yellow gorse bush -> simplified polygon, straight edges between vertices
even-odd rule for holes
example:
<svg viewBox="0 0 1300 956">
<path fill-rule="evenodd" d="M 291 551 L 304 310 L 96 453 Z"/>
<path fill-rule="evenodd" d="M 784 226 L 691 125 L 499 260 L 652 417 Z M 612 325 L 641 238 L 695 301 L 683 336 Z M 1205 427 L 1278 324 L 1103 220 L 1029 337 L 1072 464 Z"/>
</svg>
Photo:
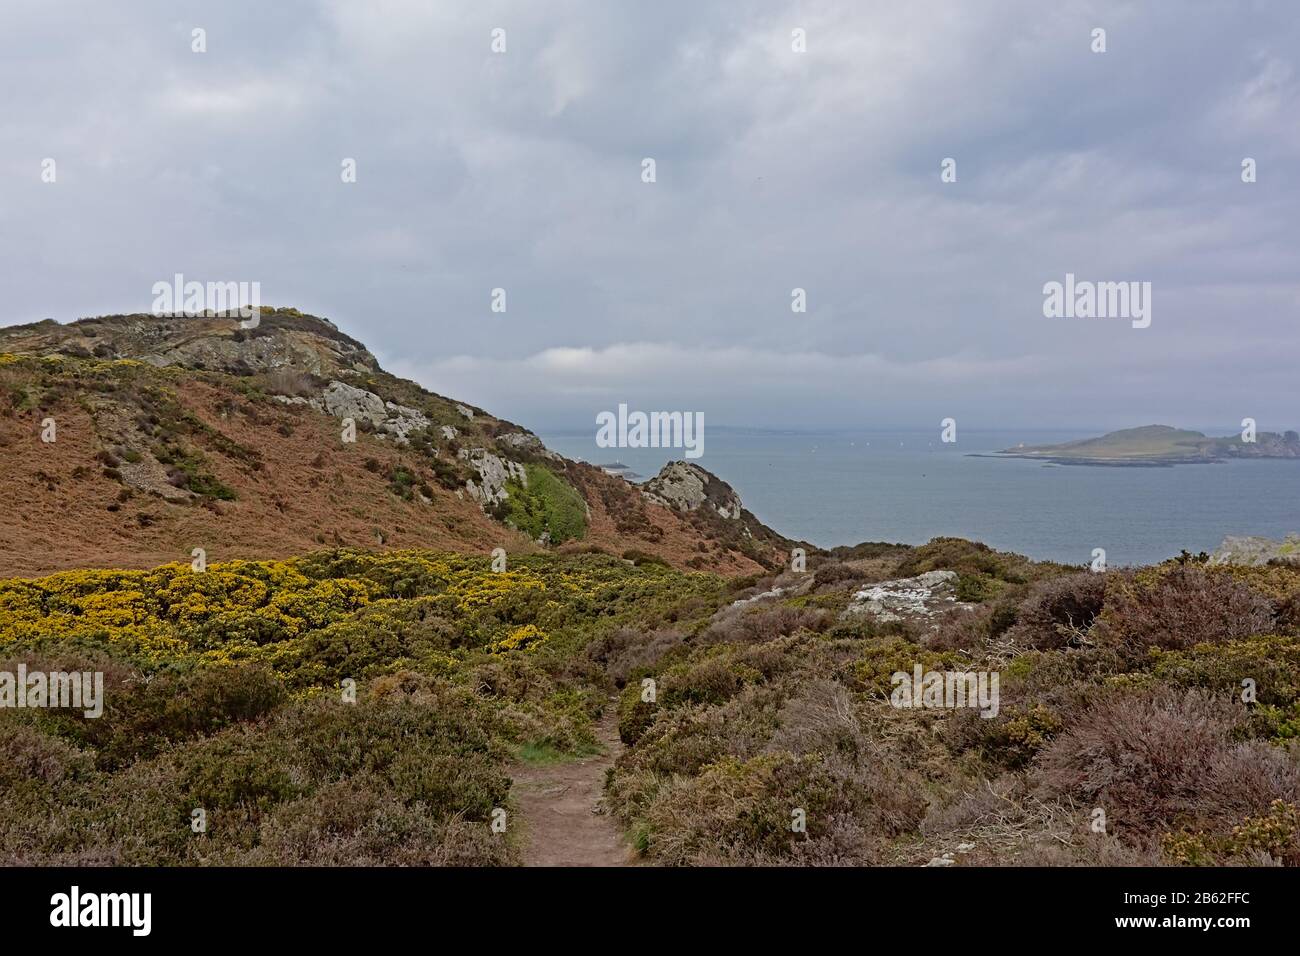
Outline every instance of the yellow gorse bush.
<svg viewBox="0 0 1300 956">
<path fill-rule="evenodd" d="M 478 652 L 506 654 L 538 650 L 556 632 L 606 621 L 655 593 L 679 595 L 685 580 L 705 580 L 671 571 L 635 569 L 615 559 L 597 556 L 520 558 L 508 571 L 492 572 L 488 558 L 409 550 L 379 554 L 339 549 L 284 560 L 219 562 L 198 573 L 186 562 L 144 570 L 77 570 L 35 579 L 0 579 L 0 657 L 23 651 L 78 647 L 101 650 L 143 669 L 261 663 L 296 687 L 333 686 L 342 676 L 363 677 L 406 665 L 444 673 L 459 658 Z"/>
<path fill-rule="evenodd" d="M 512 630 L 506 638 L 496 642 L 493 646 L 493 650 L 498 653 L 524 649 L 531 649 L 546 641 L 547 635 L 534 624 L 527 624 Z"/>
</svg>

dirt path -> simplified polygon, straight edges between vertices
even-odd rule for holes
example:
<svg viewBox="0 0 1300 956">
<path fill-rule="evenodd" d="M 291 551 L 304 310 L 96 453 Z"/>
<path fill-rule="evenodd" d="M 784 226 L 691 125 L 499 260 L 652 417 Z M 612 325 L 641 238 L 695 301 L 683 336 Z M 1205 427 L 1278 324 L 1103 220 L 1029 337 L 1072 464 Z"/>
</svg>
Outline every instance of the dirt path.
<svg viewBox="0 0 1300 956">
<path fill-rule="evenodd" d="M 616 708 L 611 704 L 594 729 L 603 752 L 589 757 L 548 764 L 518 765 L 513 776 L 519 807 L 525 826 L 524 866 L 631 866 L 630 851 L 617 825 L 609 816 L 595 811 L 602 797 L 606 772 L 623 748 L 618 736 Z"/>
</svg>

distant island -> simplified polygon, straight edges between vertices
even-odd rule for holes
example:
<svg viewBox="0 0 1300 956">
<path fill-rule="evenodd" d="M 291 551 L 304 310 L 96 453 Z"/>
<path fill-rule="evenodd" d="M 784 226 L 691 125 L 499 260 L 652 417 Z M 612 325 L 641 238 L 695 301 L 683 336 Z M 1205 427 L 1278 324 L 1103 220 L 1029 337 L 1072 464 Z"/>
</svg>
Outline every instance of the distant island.
<svg viewBox="0 0 1300 956">
<path fill-rule="evenodd" d="M 1182 464 L 1215 462 L 1241 458 L 1300 458 L 1300 434 L 1292 430 L 1283 433 L 1259 432 L 1253 442 L 1244 441 L 1241 435 L 1217 438 L 1195 431 L 1164 425 L 1150 425 L 1111 432 L 1101 436 L 1052 445 L 1020 445 L 981 457 L 1008 457 L 1040 460 L 1056 464 L 1069 465 L 1160 467 Z"/>
<path fill-rule="evenodd" d="M 596 465 L 607 474 L 622 478 L 633 482 L 641 480 L 644 477 L 636 473 L 627 465 L 619 461 L 616 461 L 608 463 Z"/>
</svg>

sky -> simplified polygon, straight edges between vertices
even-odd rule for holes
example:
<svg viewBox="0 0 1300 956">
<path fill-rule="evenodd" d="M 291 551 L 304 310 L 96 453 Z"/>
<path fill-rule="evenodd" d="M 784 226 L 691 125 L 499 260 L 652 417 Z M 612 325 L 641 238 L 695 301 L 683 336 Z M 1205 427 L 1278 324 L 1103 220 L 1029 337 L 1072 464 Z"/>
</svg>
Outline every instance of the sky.
<svg viewBox="0 0 1300 956">
<path fill-rule="evenodd" d="M 156 281 L 258 281 L 263 302 L 322 315 L 367 344 L 388 370 L 537 430 L 586 427 L 614 408 L 701 412 L 709 424 L 766 427 L 931 426 L 950 416 L 966 427 L 1121 427 L 1153 423 L 1234 428 L 1249 415 L 1266 431 L 1300 426 L 1300 10 L 1292 0 L 798 2 L 731 0 L 366 1 L 3 0 L 0 16 L 0 270 L 4 290 L 0 324 L 150 310 Z M 1044 286 L 1069 274 L 1086 281 L 1151 283 L 1150 320 L 1045 316 Z M 493 311 L 493 289 L 505 290 L 505 311 Z"/>
</svg>

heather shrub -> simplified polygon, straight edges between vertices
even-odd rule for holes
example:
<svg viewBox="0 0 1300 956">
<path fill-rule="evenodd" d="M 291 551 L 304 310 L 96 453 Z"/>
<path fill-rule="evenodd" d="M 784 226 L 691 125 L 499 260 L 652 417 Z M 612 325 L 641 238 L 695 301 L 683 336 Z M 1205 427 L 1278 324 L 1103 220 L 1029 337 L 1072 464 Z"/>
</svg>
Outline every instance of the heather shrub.
<svg viewBox="0 0 1300 956">
<path fill-rule="evenodd" d="M 1001 774 L 991 779 L 982 778 L 964 785 L 946 799 L 932 805 L 918 827 L 920 834 L 931 839 L 980 828 L 998 826 L 1009 828 L 1021 827 L 1028 818 L 1028 812 L 1019 792 L 1021 776 L 1013 774 Z"/>
<path fill-rule="evenodd" d="M 1036 584 L 1027 599 L 1020 604 L 1016 614 L 1016 622 L 1006 634 L 1009 639 L 1020 645 L 1043 650 L 1080 646 L 1087 642 L 1089 629 L 1102 610 L 1106 596 L 1108 574 L 1084 572 L 1055 578 Z"/>
<path fill-rule="evenodd" d="M 1001 858 L 991 861 L 997 865 L 1024 867 L 1150 867 L 1168 863 L 1157 847 L 1149 845 L 1132 845 L 1111 834 L 1090 833 L 1076 835 L 1074 841 L 1063 843 L 1047 834 L 1041 835 L 1027 834 L 1027 842 Z"/>
<path fill-rule="evenodd" d="M 743 761 L 727 757 L 705 767 L 692 778 L 678 777 L 664 783 L 646 808 L 637 842 L 647 856 L 664 865 L 749 862 L 756 853 L 784 854 L 795 835 L 789 830 L 790 805 L 782 805 L 776 795 L 776 768 L 794 758 L 772 754 Z"/>
<path fill-rule="evenodd" d="M 1067 652 L 1031 650 L 1018 654 L 1002 667 L 1004 697 L 1061 700 L 1079 686 L 1138 680 L 1140 676 L 1131 671 L 1130 663 L 1116 649 L 1104 647 L 1087 647 Z"/>
<path fill-rule="evenodd" d="M 1196 690 L 1183 691 L 1157 687 L 1114 691 L 1097 696 L 1037 757 L 1031 777 L 1038 795 L 1104 807 L 1111 823 L 1141 834 L 1189 821 L 1234 818 L 1263 810 L 1273 799 L 1293 799 L 1300 790 L 1300 772 L 1293 757 L 1261 743 L 1237 740 L 1234 735 L 1243 722 L 1243 714 L 1226 701 Z"/>
<path fill-rule="evenodd" d="M 1300 632 L 1300 594 L 1291 594 L 1280 601 L 1277 606 L 1277 621 L 1279 629 L 1292 633 Z"/>
<path fill-rule="evenodd" d="M 1201 644 L 1185 651 L 1155 652 L 1152 675 L 1168 683 L 1182 686 L 1208 688 L 1245 702 L 1247 687 L 1253 695 L 1248 708 L 1248 726 L 1253 735 L 1279 741 L 1300 737 L 1300 637 L 1272 635 L 1218 644 Z"/>
<path fill-rule="evenodd" d="M 124 683 L 107 691 L 103 714 L 97 719 L 76 721 L 76 740 L 96 751 L 97 764 L 106 769 L 120 768 L 143 756 L 152 756 L 170 744 L 210 734 L 237 723 L 256 720 L 268 714 L 287 698 L 282 685 L 265 667 L 200 668 L 185 673 L 160 675 L 147 682 Z"/>
<path fill-rule="evenodd" d="M 442 697 L 423 701 L 376 701 L 351 706 L 332 700 L 316 700 L 283 716 L 278 732 L 295 742 L 295 761 L 309 780 L 324 782 L 364 773 L 378 774 L 391 781 L 410 780 L 408 760 L 423 758 L 431 761 L 445 754 L 482 769 L 491 766 L 493 756 L 505 756 L 499 738 L 498 716 L 459 689 L 448 689 Z M 504 780 L 489 775 L 481 790 L 503 794 Z M 420 799 L 419 781 L 413 781 L 410 799 Z M 479 810 L 484 801 L 477 798 L 470 802 Z"/>
<path fill-rule="evenodd" d="M 492 736 L 493 724 L 470 698 L 444 692 L 440 696 L 371 700 L 352 705 L 320 700 L 286 703 L 265 719 L 242 723 L 171 746 L 115 772 L 95 770 L 90 754 L 13 720 L 0 721 L 0 750 L 25 781 L 8 788 L 0 819 L 0 840 L 7 861 L 41 863 L 93 862 L 143 865 L 337 862 L 352 852 L 351 862 L 452 862 L 456 859 L 500 860 L 458 827 L 457 821 L 476 823 L 484 832 L 492 808 L 506 803 L 511 782 L 503 769 L 503 742 Z M 191 809 L 198 807 L 207 812 L 208 832 L 195 836 L 188 827 Z M 328 820 L 335 829 L 323 832 L 313 827 Z M 386 860 L 380 852 L 398 846 Z"/>
<path fill-rule="evenodd" d="M 761 679 L 761 673 L 723 655 L 714 655 L 675 666 L 664 676 L 659 689 L 664 703 L 670 705 L 681 703 L 721 703 L 738 693 L 743 685 Z"/>
<path fill-rule="evenodd" d="M 594 640 L 587 646 L 587 654 L 591 659 L 604 666 L 606 672 L 619 688 L 625 686 L 630 678 L 648 675 L 668 653 L 684 647 L 685 636 L 675 631 L 661 629 L 646 633 L 634 628 L 624 628 L 614 630 Z"/>
<path fill-rule="evenodd" d="M 1277 607 L 1300 600 L 1300 567 L 1295 564 L 1252 566 L 1225 564 L 1215 566 L 1215 572 L 1232 578 L 1266 597 Z"/>
<path fill-rule="evenodd" d="M 1123 648 L 1130 653 L 1143 653 L 1151 648 L 1173 650 L 1189 648 L 1202 643 L 1218 643 L 1269 633 L 1274 625 L 1273 606 L 1267 598 L 1228 575 L 1183 564 L 1172 569 L 1138 574 L 1124 580 L 1116 579 L 1108 589 L 1105 606 L 1093 631 L 1100 641 Z"/>
<path fill-rule="evenodd" d="M 819 566 L 814 573 L 814 587 L 821 587 L 861 578 L 861 573 L 851 565 L 839 562 L 834 562 Z"/>
<path fill-rule="evenodd" d="M 865 756 L 875 750 L 857 717 L 854 699 L 842 685 L 832 680 L 814 679 L 802 687 L 784 703 L 777 717 L 778 725 L 770 741 L 770 749 L 785 751 L 800 756 L 817 753 L 839 752 L 854 757 Z"/>
<path fill-rule="evenodd" d="M 898 577 L 910 577 L 934 570 L 953 570 L 961 575 L 980 576 L 1004 583 L 1024 583 L 1064 572 L 1066 566 L 1045 562 L 1034 562 L 1020 555 L 996 551 L 983 544 L 959 538 L 939 537 L 913 549 L 897 564 L 896 573 Z M 997 588 L 985 581 L 984 587 Z"/>
<path fill-rule="evenodd" d="M 1029 651 L 1000 666 L 1000 707 L 998 715 L 988 719 L 974 711 L 964 710 L 954 713 L 941 732 L 946 744 L 957 755 L 974 750 L 995 769 L 1021 769 L 1066 726 L 1072 715 L 1079 712 L 1099 689 L 1113 682 L 1131 683 L 1142 680 L 1126 674 L 1122 659 L 1111 649 L 1085 648 L 1071 651 Z"/>
<path fill-rule="evenodd" d="M 747 686 L 735 697 L 718 706 L 696 705 L 657 710 L 656 715 L 636 742 L 636 746 L 625 752 L 616 763 L 616 778 L 625 771 L 629 773 L 647 773 L 654 777 L 670 774 L 690 774 L 725 755 L 747 758 L 764 750 L 779 726 L 779 713 L 790 692 L 784 686 Z"/>
<path fill-rule="evenodd" d="M 837 546 L 828 552 L 834 559 L 841 562 L 879 560 L 888 560 L 894 563 L 902 556 L 910 552 L 908 546 L 885 542 L 863 542 L 856 545 L 848 546 Z"/>
<path fill-rule="evenodd" d="M 631 745 L 636 743 L 656 719 L 660 712 L 656 703 L 642 700 L 642 686 L 631 684 L 623 689 L 618 698 L 618 730 L 620 739 L 624 744 Z"/>
<path fill-rule="evenodd" d="M 256 810 L 263 810 L 276 803 L 299 796 L 308 789 L 306 781 L 292 771 L 293 751 L 285 739 L 241 726 L 190 744 L 178 751 L 174 759 L 179 779 L 185 791 L 194 797 L 195 805 L 213 811 L 240 807 Z"/>
<path fill-rule="evenodd" d="M 23 798 L 21 791 L 39 789 L 60 784 L 71 778 L 78 779 L 89 776 L 93 769 L 93 756 L 65 741 L 42 732 L 34 726 L 10 720 L 0 723 L 0 791 L 4 791 L 6 801 L 20 802 Z"/>
<path fill-rule="evenodd" d="M 760 643 L 793 635 L 801 631 L 821 632 L 830 623 L 830 614 L 817 608 L 795 607 L 782 603 L 762 602 L 751 605 L 743 605 L 726 608 L 715 616 L 710 626 L 700 637 L 701 643 Z"/>
<path fill-rule="evenodd" d="M 46 865 L 70 864 L 84 858 L 114 865 L 171 865 L 197 862 L 211 842 L 195 842 L 189 825 L 192 808 L 204 806 L 183 779 L 184 755 L 136 761 L 126 772 L 98 774 L 80 787 L 60 791 L 57 803 L 49 807 L 49 816 L 42 820 L 26 819 L 31 860 Z M 246 828 L 233 822 L 225 828 L 221 812 L 213 808 L 208 817 L 213 831 L 232 844 L 245 844 L 250 836 Z M 0 843 L 8 852 L 12 844 L 6 835 L 0 835 Z M 196 745 L 180 745 L 179 751 Z"/>
<path fill-rule="evenodd" d="M 870 853 L 891 838 L 918 825 L 927 805 L 916 782 L 896 768 L 860 763 L 841 754 L 796 756 L 785 752 L 770 752 L 744 760 L 726 756 L 689 778 L 678 777 L 663 784 L 645 809 L 638 841 L 653 861 L 669 865 L 732 865 L 741 864 L 871 862 Z M 807 832 L 796 832 L 791 825 L 795 809 L 802 810 Z M 862 840 L 848 845 L 846 834 Z"/>
<path fill-rule="evenodd" d="M 1020 604 L 1029 593 L 1029 585 L 1010 585 L 1003 588 L 996 598 L 990 602 L 989 637 L 994 638 L 1002 637 L 1017 622 Z"/>
<path fill-rule="evenodd" d="M 510 861 L 506 842 L 483 825 L 435 818 L 418 805 L 410 806 L 386 790 L 381 781 L 360 777 L 327 785 L 315 793 L 279 807 L 261 826 L 259 845 L 229 861 L 262 866 L 383 866 L 502 865 Z"/>
<path fill-rule="evenodd" d="M 963 651 L 969 653 L 982 646 L 990 636 L 993 614 L 992 608 L 981 607 L 974 610 L 956 610 L 945 613 L 939 620 L 937 628 L 922 637 L 921 642 L 926 649 L 934 651 Z"/>
<path fill-rule="evenodd" d="M 504 804 L 509 791 L 510 777 L 485 753 L 451 753 L 427 745 L 410 748 L 398 756 L 383 774 L 396 797 L 408 805 L 419 806 L 439 820 L 453 816 L 471 820 L 486 821 L 494 807 Z"/>
<path fill-rule="evenodd" d="M 720 704 L 735 696 L 746 686 L 771 681 L 797 667 L 799 662 L 790 653 L 791 648 L 798 646 L 797 639 L 792 638 L 754 645 L 740 644 L 708 645 L 668 667 L 656 677 L 656 704 L 650 706 L 657 708 L 670 708 L 688 704 Z M 622 699 L 629 704 L 640 699 L 640 684 L 629 684 Z"/>
</svg>

